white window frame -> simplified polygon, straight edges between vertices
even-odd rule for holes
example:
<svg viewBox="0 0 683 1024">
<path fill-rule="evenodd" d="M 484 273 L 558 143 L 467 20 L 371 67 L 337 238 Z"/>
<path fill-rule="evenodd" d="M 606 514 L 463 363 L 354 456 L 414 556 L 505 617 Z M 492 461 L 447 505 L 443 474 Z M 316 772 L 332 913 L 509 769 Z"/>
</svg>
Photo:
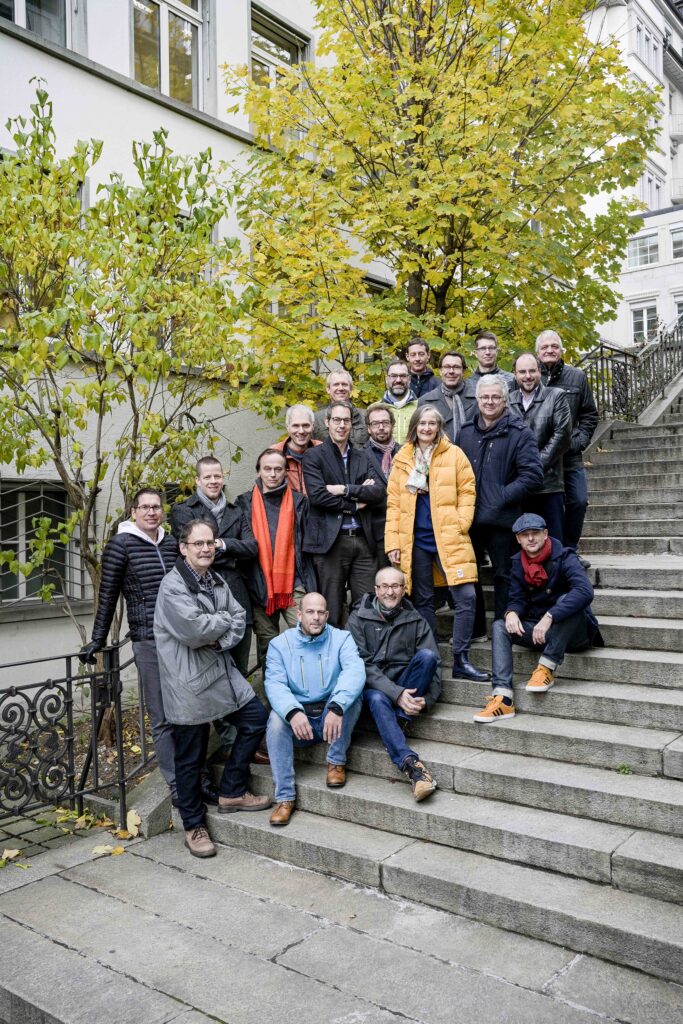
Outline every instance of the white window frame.
<svg viewBox="0 0 683 1024">
<path fill-rule="evenodd" d="M 655 337 L 658 329 L 659 319 L 657 304 L 656 299 L 644 300 L 630 307 L 631 319 L 631 338 L 634 345 L 639 345 L 646 344 Z M 648 328 L 648 323 L 652 320 L 648 314 L 654 309 L 654 328 Z M 636 316 L 642 317 L 642 326 L 637 332 L 636 327 Z M 641 338 L 637 337 L 637 334 L 642 334 Z"/>
<path fill-rule="evenodd" d="M 179 102 L 183 102 L 170 95 L 170 65 L 168 41 L 169 37 L 169 14 L 175 14 L 197 28 L 197 69 L 195 85 L 196 97 L 190 105 L 195 109 L 203 110 L 204 100 L 204 70 L 206 58 L 204 34 L 208 25 L 207 0 L 199 0 L 199 10 L 195 10 L 180 0 L 144 0 L 159 9 L 159 75 L 160 83 L 157 92 Z M 130 0 L 131 79 L 138 81 L 135 75 L 135 41 L 134 12 L 135 0 Z"/>
<path fill-rule="evenodd" d="M 627 254 L 627 269 L 636 269 L 654 265 L 660 262 L 659 249 L 659 237 L 657 231 L 646 235 L 637 236 L 629 240 Z M 651 260 L 652 250 L 652 239 L 656 248 L 656 258 Z M 648 258 L 644 260 L 640 258 L 643 252 L 644 247 Z M 649 243 L 645 247 L 641 243 Z"/>
<path fill-rule="evenodd" d="M 257 4 L 251 4 L 250 9 L 249 32 L 249 71 L 253 73 L 252 62 L 253 58 L 268 68 L 269 81 L 272 85 L 276 78 L 278 69 L 288 69 L 308 59 L 310 51 L 311 37 L 292 26 L 285 23 Z M 252 39 L 252 27 L 254 20 L 271 23 L 274 29 L 290 41 L 298 48 L 299 54 L 298 59 L 290 63 L 280 59 L 270 52 L 260 48 Z"/>
<path fill-rule="evenodd" d="M 671 229 L 672 259 L 675 260 L 683 259 L 683 226 L 678 226 Z M 676 243 L 680 241 L 680 252 L 677 254 L 675 253 Z"/>
<path fill-rule="evenodd" d="M 14 0 L 14 14 L 13 23 L 29 31 L 33 31 L 27 26 L 26 0 Z M 64 0 L 65 14 L 65 41 L 63 45 L 68 48 L 72 48 L 72 5 L 70 0 Z M 53 40 L 45 40 L 49 43 Z M 62 45 L 57 43 L 52 45 Z"/>
</svg>

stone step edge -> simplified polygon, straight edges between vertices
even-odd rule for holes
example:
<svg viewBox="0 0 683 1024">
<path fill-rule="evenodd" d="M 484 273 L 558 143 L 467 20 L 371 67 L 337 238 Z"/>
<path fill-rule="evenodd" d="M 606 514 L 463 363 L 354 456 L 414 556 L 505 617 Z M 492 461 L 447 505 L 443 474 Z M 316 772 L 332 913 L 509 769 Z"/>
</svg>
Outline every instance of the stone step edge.
<svg viewBox="0 0 683 1024">
<path fill-rule="evenodd" d="M 400 897 L 561 945 L 573 950 L 599 956 L 680 983 L 683 979 L 683 944 L 660 934 L 654 942 L 648 934 L 637 942 L 634 925 L 642 921 L 646 909 L 663 929 L 661 918 L 681 909 L 671 904 L 585 880 L 566 877 L 547 871 L 504 862 L 482 855 L 407 839 L 381 859 L 366 856 L 367 842 L 377 830 L 357 825 L 353 830 L 359 841 L 357 853 L 342 854 L 329 846 L 326 853 L 319 842 L 328 819 L 299 810 L 286 829 L 275 830 L 239 815 L 221 816 L 214 826 L 232 841 L 215 837 L 219 844 L 244 849 L 271 858 L 374 887 L 386 895 Z M 540 902 L 534 914 L 532 899 L 522 896 L 516 878 L 523 878 L 538 898 L 539 890 L 552 886 L 554 908 Z M 494 881 L 503 872 L 517 896 L 502 897 L 497 886 L 484 887 L 474 870 L 493 872 Z M 607 892 L 611 901 L 602 923 L 578 912 L 577 905 L 598 901 L 602 906 Z M 454 880 L 456 861 L 467 865 L 462 884 Z M 435 866 L 444 863 L 444 853 L 450 866 L 451 882 Z M 567 909 L 557 907 L 559 892 L 567 902 Z M 305 836 L 306 824 L 316 839 Z M 626 920 L 614 922 L 620 913 Z"/>
</svg>

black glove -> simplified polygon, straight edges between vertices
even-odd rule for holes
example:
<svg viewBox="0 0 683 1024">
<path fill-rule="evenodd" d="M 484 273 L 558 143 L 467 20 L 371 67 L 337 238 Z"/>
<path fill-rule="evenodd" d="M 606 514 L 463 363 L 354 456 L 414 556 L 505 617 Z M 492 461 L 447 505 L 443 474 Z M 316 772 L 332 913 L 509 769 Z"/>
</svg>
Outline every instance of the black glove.
<svg viewBox="0 0 683 1024">
<path fill-rule="evenodd" d="M 78 654 L 79 660 L 84 664 L 94 664 L 96 660 L 95 654 L 103 649 L 102 644 L 96 641 L 91 641 L 82 647 Z"/>
</svg>

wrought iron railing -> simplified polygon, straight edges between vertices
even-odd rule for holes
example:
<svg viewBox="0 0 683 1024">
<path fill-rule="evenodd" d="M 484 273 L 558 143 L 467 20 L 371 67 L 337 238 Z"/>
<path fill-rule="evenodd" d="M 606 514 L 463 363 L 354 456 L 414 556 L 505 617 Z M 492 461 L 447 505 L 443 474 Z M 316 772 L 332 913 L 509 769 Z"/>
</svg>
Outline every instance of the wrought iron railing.
<svg viewBox="0 0 683 1024">
<path fill-rule="evenodd" d="M 125 760 L 122 673 L 133 664 L 132 656 L 121 662 L 122 645 L 107 647 L 102 653 L 102 667 L 82 667 L 75 654 L 0 665 L 0 819 L 50 804 L 66 804 L 82 813 L 84 797 L 105 791 L 117 800 L 121 827 L 126 825 L 126 793 L 128 782 L 151 760 L 153 753 L 146 742 L 144 716 L 144 698 L 138 682 L 138 720 L 140 753 L 133 763 Z M 98 737 L 107 712 L 112 716 L 116 769 L 113 778 L 103 778 Z M 64 663 L 58 675 L 29 682 L 11 683 L 12 672 L 23 677 L 36 666 L 36 676 L 46 670 L 42 667 L 50 662 Z M 85 722 L 88 742 L 82 765 L 77 765 L 76 735 Z"/>
<path fill-rule="evenodd" d="M 585 370 L 601 419 L 619 419 L 634 422 L 654 400 L 663 396 L 667 386 L 683 369 L 683 325 L 679 323 L 671 330 L 660 332 L 657 338 L 640 349 L 626 350 L 602 341 L 581 360 L 580 366 Z"/>
</svg>

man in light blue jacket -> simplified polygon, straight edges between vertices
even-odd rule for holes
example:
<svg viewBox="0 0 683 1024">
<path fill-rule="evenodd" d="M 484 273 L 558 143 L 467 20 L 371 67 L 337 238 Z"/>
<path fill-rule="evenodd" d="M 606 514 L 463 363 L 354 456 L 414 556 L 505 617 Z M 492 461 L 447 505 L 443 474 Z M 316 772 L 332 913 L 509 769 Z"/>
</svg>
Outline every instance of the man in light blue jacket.
<svg viewBox="0 0 683 1024">
<path fill-rule="evenodd" d="M 346 757 L 353 729 L 360 713 L 365 679 L 365 667 L 353 638 L 349 632 L 329 626 L 326 599 L 319 593 L 309 593 L 303 598 L 297 616 L 299 625 L 286 631 L 271 641 L 267 654 L 265 680 L 266 693 L 272 709 L 268 720 L 267 743 L 275 786 L 275 808 L 270 819 L 271 826 L 288 825 L 295 806 L 294 746 L 303 747 L 322 742 L 330 743 L 327 758 L 327 787 L 340 789 L 346 782 Z"/>
</svg>

